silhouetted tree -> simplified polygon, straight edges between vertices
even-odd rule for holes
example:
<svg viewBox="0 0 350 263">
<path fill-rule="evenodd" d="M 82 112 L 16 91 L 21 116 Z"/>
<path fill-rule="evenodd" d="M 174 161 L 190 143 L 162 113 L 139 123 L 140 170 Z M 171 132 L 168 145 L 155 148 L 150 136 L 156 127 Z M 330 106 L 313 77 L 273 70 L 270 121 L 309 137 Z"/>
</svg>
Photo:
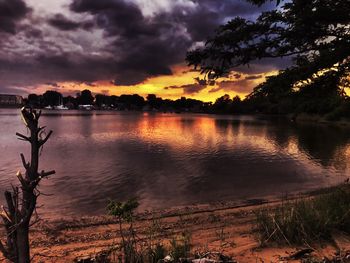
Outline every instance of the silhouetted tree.
<svg viewBox="0 0 350 263">
<path fill-rule="evenodd" d="M 112 104 L 110 96 L 101 94 L 97 94 L 95 97 L 95 102 L 96 106 L 100 107 L 105 106 L 110 106 Z"/>
<path fill-rule="evenodd" d="M 40 97 L 36 94 L 29 94 L 28 97 L 27 104 L 33 106 L 31 107 L 35 107 L 35 108 L 40 106 Z"/>
<path fill-rule="evenodd" d="M 244 111 L 243 108 L 243 104 L 241 98 L 238 96 L 236 96 L 232 99 L 230 111 L 232 113 L 242 113 Z"/>
<path fill-rule="evenodd" d="M 141 110 L 145 103 L 144 98 L 136 94 L 132 94 L 134 95 L 121 95 L 118 99 L 118 103 L 124 108 L 130 110 Z"/>
<path fill-rule="evenodd" d="M 63 104 L 69 108 L 72 109 L 76 108 L 78 106 L 77 99 L 71 96 L 66 96 L 68 97 L 64 97 L 63 100 Z"/>
<path fill-rule="evenodd" d="M 153 109 L 156 109 L 158 105 L 157 104 L 157 98 L 155 94 L 148 94 L 147 97 L 147 102 L 149 106 Z"/>
<path fill-rule="evenodd" d="M 137 109 L 143 109 L 141 108 L 145 105 L 145 101 L 143 97 L 137 94 L 133 94 L 131 98 L 132 98 L 132 104 L 136 106 Z"/>
<path fill-rule="evenodd" d="M 250 97 L 257 103 L 257 97 L 265 97 L 260 100 L 271 105 L 270 107 L 283 101 L 290 104 L 290 109 L 295 101 L 291 101 L 295 93 L 300 91 L 314 82 L 327 81 L 323 77 L 325 71 L 331 71 L 333 82 L 338 88 L 338 96 L 343 85 L 349 85 L 348 78 L 350 74 L 350 34 L 349 30 L 350 16 L 350 6 L 349 1 L 339 0 L 313 0 L 309 1 L 299 0 L 286 1 L 285 3 L 274 10 L 262 13 L 255 22 L 239 17 L 233 19 L 218 29 L 216 35 L 207 41 L 205 47 L 190 51 L 187 55 L 188 63 L 201 71 L 209 79 L 214 79 L 227 74 L 235 67 L 246 65 L 253 61 L 268 58 L 292 57 L 294 64 L 289 68 L 280 72 L 277 76 L 268 78 L 266 83 L 258 86 Z M 249 2 L 260 5 L 269 1 L 263 0 L 249 0 Z M 275 1 L 278 5 L 282 1 Z"/>
<path fill-rule="evenodd" d="M 255 23 L 239 17 L 235 18 L 219 28 L 215 37 L 209 40 L 204 48 L 189 52 L 187 58 L 189 64 L 198 67 L 204 72 L 214 76 L 221 76 L 233 67 L 247 64 L 254 60 L 265 58 L 271 58 L 297 55 L 296 63 L 300 60 L 311 62 L 318 60 L 309 75 L 339 63 L 343 64 L 347 62 L 350 54 L 348 25 L 350 21 L 350 6 L 348 1 L 338 0 L 314 0 L 310 1 L 294 0 L 272 11 L 262 13 Z M 260 3 L 267 1 L 254 1 L 250 2 Z"/>
<path fill-rule="evenodd" d="M 56 91 L 48 90 L 50 91 L 46 91 L 43 95 L 43 102 L 44 106 L 48 106 L 48 105 L 52 106 L 56 106 L 62 103 L 62 94 Z"/>
<path fill-rule="evenodd" d="M 29 263 L 31 260 L 30 256 L 29 235 L 29 231 L 30 225 L 34 223 L 31 219 L 36 207 L 37 199 L 40 194 L 37 188 L 41 180 L 56 172 L 52 171 L 47 172 L 43 171 L 39 172 L 39 152 L 41 148 L 47 141 L 53 132 L 51 130 L 45 137 L 44 127 L 40 127 L 38 123 L 41 113 L 31 109 L 22 108 L 21 112 L 23 121 L 30 133 L 29 137 L 19 133 L 15 133 L 20 139 L 29 142 L 31 146 L 31 158 L 30 162 L 26 162 L 24 155 L 20 154 L 25 171 L 24 175 L 20 172 L 17 173 L 17 177 L 22 187 L 13 187 L 13 192 L 7 191 L 5 193 L 7 208 L 3 207 L 0 216 L 2 217 L 6 233 L 6 245 L 0 241 L 0 250 L 9 261 L 17 263 Z"/>
<path fill-rule="evenodd" d="M 223 113 L 228 112 L 229 112 L 231 106 L 232 100 L 231 100 L 229 95 L 227 94 L 226 94 L 221 97 L 218 98 L 215 102 L 213 106 L 214 110 L 215 111 Z"/>
<path fill-rule="evenodd" d="M 84 89 L 81 93 L 77 98 L 79 104 L 82 105 L 92 105 L 92 104 L 94 100 L 94 98 L 90 90 Z"/>
</svg>

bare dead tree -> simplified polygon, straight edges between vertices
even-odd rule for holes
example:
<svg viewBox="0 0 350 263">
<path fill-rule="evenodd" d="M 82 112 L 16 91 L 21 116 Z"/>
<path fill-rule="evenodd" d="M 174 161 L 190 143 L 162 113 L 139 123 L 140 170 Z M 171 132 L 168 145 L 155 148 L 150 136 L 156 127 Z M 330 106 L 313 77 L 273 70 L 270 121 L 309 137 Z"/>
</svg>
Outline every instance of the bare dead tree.
<svg viewBox="0 0 350 263">
<path fill-rule="evenodd" d="M 47 172 L 43 171 L 39 172 L 39 152 L 41 148 L 51 136 L 52 130 L 45 134 L 45 127 L 39 127 L 38 121 L 42 111 L 37 111 L 31 108 L 22 108 L 21 111 L 22 120 L 31 133 L 29 137 L 16 132 L 18 139 L 29 142 L 31 146 L 31 159 L 28 163 L 22 153 L 20 155 L 25 172 L 24 177 L 21 172 L 16 173 L 21 187 L 14 187 L 12 192 L 6 190 L 5 196 L 7 207 L 1 206 L 0 217 L 1 215 L 7 235 L 5 244 L 0 241 L 0 250 L 9 261 L 17 263 L 29 263 L 31 260 L 30 256 L 29 229 L 32 224 L 31 219 L 33 214 L 36 210 L 37 199 L 40 194 L 37 188 L 42 179 L 56 173 L 52 171 Z"/>
</svg>

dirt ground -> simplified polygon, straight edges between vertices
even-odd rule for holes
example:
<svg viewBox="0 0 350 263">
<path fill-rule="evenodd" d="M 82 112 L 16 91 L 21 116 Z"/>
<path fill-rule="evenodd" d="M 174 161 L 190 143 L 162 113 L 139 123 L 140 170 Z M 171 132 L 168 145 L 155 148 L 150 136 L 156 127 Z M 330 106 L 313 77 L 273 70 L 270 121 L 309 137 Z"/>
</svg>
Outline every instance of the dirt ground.
<svg viewBox="0 0 350 263">
<path fill-rule="evenodd" d="M 164 242 L 185 232 L 190 234 L 193 252 L 205 252 L 209 251 L 220 252 L 233 257 L 237 262 L 301 262 L 285 259 L 291 254 L 306 247 L 290 247 L 274 245 L 262 248 L 257 240 L 254 230 L 255 219 L 254 211 L 268 205 L 275 205 L 276 201 L 268 204 L 236 207 L 228 205 L 208 205 L 179 208 L 166 211 L 150 212 L 139 214 L 134 224 L 135 230 L 140 238 L 149 239 L 151 235 L 154 240 L 160 240 Z M 94 255 L 115 245 L 119 242 L 118 225 L 115 219 L 111 217 L 90 217 L 77 220 L 72 219 L 67 221 L 59 220 L 41 222 L 33 227 L 31 235 L 33 262 L 73 262 L 76 258 Z M 345 251 L 350 249 L 350 241 L 347 236 L 337 235 L 333 244 L 309 244 L 315 250 L 312 254 L 319 259 L 326 258 L 332 258 L 339 249 Z"/>
</svg>

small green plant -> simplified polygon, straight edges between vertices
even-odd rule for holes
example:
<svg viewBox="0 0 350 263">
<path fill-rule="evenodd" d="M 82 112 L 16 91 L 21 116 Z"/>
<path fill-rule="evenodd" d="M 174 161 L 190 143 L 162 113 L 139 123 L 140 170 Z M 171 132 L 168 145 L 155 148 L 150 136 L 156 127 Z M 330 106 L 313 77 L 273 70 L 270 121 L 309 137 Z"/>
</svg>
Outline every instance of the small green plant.
<svg viewBox="0 0 350 263">
<path fill-rule="evenodd" d="M 256 213 L 257 229 L 260 241 L 262 245 L 272 241 L 280 243 L 295 244 L 307 244 L 311 242 L 323 240 L 328 241 L 332 240 L 332 233 L 335 229 L 346 233 L 350 233 L 350 189 L 349 185 L 342 185 L 333 189 L 329 192 L 313 197 L 288 202 L 284 202 L 280 205 L 276 207 L 266 208 L 260 210 Z"/>
<path fill-rule="evenodd" d="M 142 262 L 142 256 L 138 249 L 137 245 L 136 234 L 133 225 L 133 219 L 135 211 L 139 205 L 138 201 L 135 199 L 131 199 L 123 203 L 118 201 L 110 200 L 107 207 L 108 214 L 114 216 L 118 219 L 119 228 L 119 232 L 121 237 L 121 248 L 123 252 L 124 256 L 124 261 L 122 262 L 129 263 L 133 263 Z M 128 223 L 129 225 L 126 230 L 123 227 L 123 223 Z"/>
<path fill-rule="evenodd" d="M 149 263 L 156 263 L 161 260 L 166 256 L 166 249 L 162 243 L 163 240 L 162 240 L 160 236 L 163 230 L 162 231 L 161 220 L 158 218 L 154 218 L 153 216 L 151 224 L 147 227 L 146 232 L 146 240 L 145 244 L 146 248 L 144 255 L 144 256 Z"/>
<path fill-rule="evenodd" d="M 179 236 L 170 240 L 170 247 L 165 247 L 163 243 L 164 240 L 160 240 L 159 235 L 162 231 L 160 219 L 153 219 L 152 223 L 146 233 L 145 238 L 142 239 L 138 237 L 133 226 L 134 216 L 135 211 L 139 205 L 136 199 L 131 199 L 123 203 L 116 201 L 110 200 L 107 207 L 108 214 L 114 216 L 118 219 L 119 231 L 121 239 L 120 249 L 123 257 L 119 258 L 119 262 L 130 263 L 157 263 L 162 261 L 169 253 L 174 262 L 179 262 L 179 258 L 185 258 L 189 256 L 191 248 L 190 241 L 190 234 L 185 231 Z"/>
<path fill-rule="evenodd" d="M 110 200 L 107 206 L 108 214 L 114 216 L 116 216 L 120 221 L 125 220 L 129 222 L 131 222 L 133 218 L 133 215 L 136 209 L 138 208 L 139 204 L 137 200 L 138 199 L 133 198 L 123 203 L 118 201 Z"/>
<path fill-rule="evenodd" d="M 189 233 L 190 232 L 183 232 L 180 236 L 173 238 L 170 242 L 170 253 L 175 262 L 180 262 L 178 261 L 182 258 L 186 258 L 190 256 L 191 246 L 191 237 Z"/>
<path fill-rule="evenodd" d="M 164 259 L 166 255 L 166 250 L 164 246 L 161 244 L 159 243 L 154 246 L 148 248 L 145 253 L 144 258 L 146 258 L 145 262 L 153 263 L 157 263 Z"/>
</svg>

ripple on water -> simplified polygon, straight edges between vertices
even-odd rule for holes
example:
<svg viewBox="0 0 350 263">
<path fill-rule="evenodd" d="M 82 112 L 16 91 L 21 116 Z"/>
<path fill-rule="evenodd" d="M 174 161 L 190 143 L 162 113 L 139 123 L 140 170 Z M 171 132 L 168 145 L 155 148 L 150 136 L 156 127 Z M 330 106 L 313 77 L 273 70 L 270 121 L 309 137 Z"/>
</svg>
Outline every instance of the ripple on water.
<svg viewBox="0 0 350 263">
<path fill-rule="evenodd" d="M 260 119 L 253 116 L 224 116 L 155 114 L 145 115 L 135 113 L 83 114 L 73 111 L 66 114 L 44 115 L 42 119 L 44 125 L 54 130 L 54 135 L 44 149 L 41 164 L 42 169 L 55 169 L 58 173 L 42 183 L 41 188 L 44 193 L 53 193 L 54 195 L 40 199 L 41 211 L 46 216 L 69 215 L 93 215 L 104 212 L 108 198 L 123 200 L 138 195 L 143 208 L 164 208 L 169 206 L 230 200 L 278 195 L 282 193 L 308 190 L 316 186 L 320 187 L 337 183 L 349 175 L 349 157 L 350 134 L 347 130 L 339 129 L 335 132 L 331 128 L 323 127 L 321 132 L 322 136 L 317 136 L 313 127 Z M 0 127 L 0 191 L 4 191 L 12 183 L 16 183 L 15 173 L 20 167 L 19 152 L 29 153 L 26 145 L 18 141 L 14 135 L 15 131 L 26 132 L 21 125 L 16 111 L 9 110 L 5 111 L 0 110 Z"/>
</svg>

